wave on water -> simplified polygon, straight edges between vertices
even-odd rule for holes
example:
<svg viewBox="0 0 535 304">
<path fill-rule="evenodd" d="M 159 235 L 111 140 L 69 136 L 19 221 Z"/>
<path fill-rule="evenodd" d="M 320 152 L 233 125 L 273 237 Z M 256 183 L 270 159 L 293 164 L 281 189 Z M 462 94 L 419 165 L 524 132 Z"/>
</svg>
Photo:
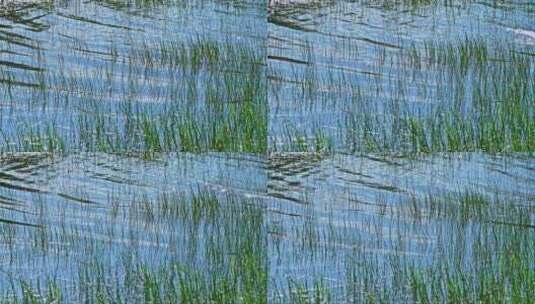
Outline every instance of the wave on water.
<svg viewBox="0 0 535 304">
<path fill-rule="evenodd" d="M 523 42 L 531 44 L 535 44 L 535 31 L 519 28 L 507 28 L 507 30 L 511 31 L 516 37 L 520 38 Z"/>
</svg>

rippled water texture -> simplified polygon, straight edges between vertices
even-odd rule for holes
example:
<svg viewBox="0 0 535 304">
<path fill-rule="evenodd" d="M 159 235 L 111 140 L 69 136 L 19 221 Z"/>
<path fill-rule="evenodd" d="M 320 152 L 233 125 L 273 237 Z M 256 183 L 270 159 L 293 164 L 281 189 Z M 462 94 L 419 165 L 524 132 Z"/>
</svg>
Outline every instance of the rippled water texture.
<svg viewBox="0 0 535 304">
<path fill-rule="evenodd" d="M 0 37 L 2 58 L 0 64 L 2 151 L 71 151 L 76 150 L 114 152 L 137 151 L 147 152 L 202 151 L 210 150 L 260 153 L 266 150 L 266 99 L 264 75 L 265 6 L 253 1 L 150 1 L 146 2 L 110 1 L 68 1 L 21 4 L 1 11 Z"/>
<path fill-rule="evenodd" d="M 72 1 L 5 1 L 0 4 L 0 302 L 13 303 L 436 303 L 532 303 L 535 286 L 535 6 L 527 1 L 404 1 L 200 0 Z"/>
<path fill-rule="evenodd" d="M 363 258 L 362 263 L 368 259 L 386 275 L 393 270 L 381 264 L 398 255 L 414 259 L 417 264 L 432 264 L 441 250 L 457 250 L 444 245 L 466 233 L 468 238 L 475 237 L 472 233 L 487 233 L 476 229 L 465 232 L 466 227 L 459 227 L 447 212 L 437 217 L 435 206 L 420 202 L 450 194 L 475 192 L 484 196 L 529 208 L 529 219 L 533 221 L 533 205 L 535 201 L 535 191 L 533 191 L 535 163 L 531 157 L 494 157 L 476 154 L 447 154 L 415 159 L 395 158 L 385 158 L 370 156 L 357 157 L 340 155 L 324 157 L 316 154 L 281 154 L 270 157 L 268 173 L 268 193 L 271 198 L 270 208 L 272 225 L 270 233 L 270 243 L 272 247 L 271 270 L 275 277 L 298 278 L 313 284 L 314 280 L 323 279 L 328 286 L 334 286 L 339 293 L 345 286 L 348 273 L 347 262 L 353 257 Z M 514 224 L 519 219 L 511 218 L 500 218 L 507 223 Z M 466 224 L 476 226 L 481 223 L 477 220 Z M 285 284 L 289 281 L 277 281 L 274 285 Z M 454 205 L 454 199 L 450 198 L 446 204 Z M 341 302 L 347 294 L 337 298 Z"/>
<path fill-rule="evenodd" d="M 526 115 L 515 117 L 516 122 L 523 119 L 533 121 L 533 59 L 535 40 L 532 3 L 517 1 L 450 1 L 445 4 L 439 1 L 310 1 L 306 4 L 287 5 L 278 1 L 268 9 L 268 71 L 270 115 L 270 147 L 271 151 L 320 150 L 330 149 L 344 152 L 381 151 L 438 151 L 497 150 L 532 151 L 532 138 L 515 147 L 508 139 L 488 145 L 483 138 L 492 136 L 492 130 L 484 136 L 476 133 L 486 133 L 490 125 L 500 130 L 500 134 L 515 133 L 497 122 L 502 114 L 496 103 L 501 102 L 507 103 L 512 94 L 507 88 L 517 86 L 516 92 L 523 95 L 517 99 Z M 526 130 L 521 136 L 533 137 L 533 130 Z M 452 135 L 450 129 L 458 129 L 458 134 Z M 521 73 L 518 80 L 512 76 Z"/>
</svg>

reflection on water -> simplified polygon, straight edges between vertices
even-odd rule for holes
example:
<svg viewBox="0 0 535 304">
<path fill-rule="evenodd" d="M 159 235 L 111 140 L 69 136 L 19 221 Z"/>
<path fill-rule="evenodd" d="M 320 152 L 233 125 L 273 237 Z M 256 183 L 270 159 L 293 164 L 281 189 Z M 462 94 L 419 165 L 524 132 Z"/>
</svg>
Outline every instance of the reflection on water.
<svg viewBox="0 0 535 304">
<path fill-rule="evenodd" d="M 263 78 L 265 28 L 262 21 L 265 10 L 259 1 L 135 1 L 68 1 L 64 2 L 42 2 L 1 11 L 0 26 L 0 80 L 2 143 L 2 151 L 116 151 L 196 151 L 200 150 L 248 152 L 260 152 L 265 150 L 265 140 L 261 139 L 266 129 L 265 108 L 265 89 Z"/>
<path fill-rule="evenodd" d="M 326 204 L 335 205 L 338 197 L 330 195 L 331 190 L 339 193 L 343 204 L 349 196 L 364 204 L 371 204 L 379 197 L 383 197 L 389 201 L 395 201 L 404 196 L 414 195 L 421 196 L 430 193 L 453 192 L 465 188 L 474 188 L 489 194 L 498 193 L 529 201 L 533 200 L 532 185 L 535 180 L 532 175 L 535 163 L 530 156 L 492 156 L 480 154 L 446 154 L 427 157 L 423 156 L 412 159 L 368 155 L 360 157 L 343 155 L 325 156 L 319 154 L 292 153 L 288 154 L 274 154 L 270 159 L 268 189 L 272 195 L 289 195 L 303 205 L 308 202 L 297 199 L 305 193 L 316 201 L 322 201 L 324 195 Z"/>
<path fill-rule="evenodd" d="M 505 156 L 493 156 L 467 153 L 417 157 L 413 159 L 369 155 L 365 156 L 329 155 L 291 153 L 272 155 L 269 160 L 268 176 L 269 216 L 270 273 L 273 279 L 270 291 L 274 301 L 286 302 L 285 292 L 297 282 L 317 292 L 321 291 L 315 284 L 320 281 L 331 293 L 333 302 L 360 302 L 376 288 L 392 288 L 389 277 L 396 271 L 393 262 L 421 267 L 432 267 L 433 263 L 441 261 L 448 263 L 460 255 L 469 265 L 474 257 L 457 247 L 476 248 L 483 237 L 490 237 L 505 227 L 528 227 L 516 233 L 526 233 L 525 245 L 529 246 L 534 240 L 535 208 L 534 176 L 535 164 L 531 155 Z M 475 216 L 477 206 L 468 205 L 459 209 L 455 199 L 464 195 L 474 195 L 498 202 L 494 207 L 497 213 Z M 348 279 L 354 270 L 353 262 L 357 268 L 357 280 L 378 280 L 375 287 L 363 287 Z M 507 215 L 506 208 L 520 208 L 527 218 L 523 224 L 520 217 Z M 470 266 L 463 270 L 470 274 Z"/>
<path fill-rule="evenodd" d="M 501 120 L 502 110 L 494 106 L 497 101 L 505 102 L 509 110 L 507 87 L 514 86 L 513 81 L 526 88 L 525 97 L 520 97 L 525 118 L 514 118 L 533 120 L 532 104 L 533 78 L 533 33 L 533 5 L 512 1 L 501 2 L 489 1 L 470 2 L 460 1 L 444 4 L 431 1 L 330 1 L 318 3 L 312 1 L 307 4 L 270 6 L 268 16 L 268 69 L 270 116 L 270 151 L 290 151 L 331 150 L 347 152 L 408 151 L 447 151 L 488 150 L 480 137 L 465 133 L 480 132 L 494 120 Z M 470 142 L 460 148 L 448 134 L 448 125 L 460 126 L 463 122 L 471 125 L 461 129 L 460 141 Z M 492 112 L 489 119 L 482 117 L 482 104 Z M 510 145 L 498 144 L 497 151 L 511 150 Z M 532 148 L 516 147 L 513 151 L 528 151 Z M 526 73 L 514 80 L 511 76 L 518 73 Z M 500 48 L 509 50 L 501 53 Z"/>
<path fill-rule="evenodd" d="M 530 301 L 535 257 L 535 201 L 534 120 L 535 80 L 533 4 L 515 1 L 297 1 L 243 1 L 233 0 L 81 1 L 25 2 L 0 7 L 0 257 L 0 297 L 43 295 L 52 302 L 57 287 L 65 302 L 175 302 L 278 303 L 447 302 L 485 302 L 477 290 L 499 290 L 489 298 Z"/>
<path fill-rule="evenodd" d="M 187 203 L 187 197 L 208 191 L 222 199 L 238 197 L 256 201 L 265 196 L 266 190 L 265 161 L 260 157 L 235 154 L 230 155 L 218 154 L 195 155 L 191 154 L 170 154 L 148 162 L 140 159 L 103 154 L 74 154 L 66 156 L 21 153 L 4 157 L 0 161 L 0 225 L 4 235 L 0 252 L 3 262 L 2 269 L 8 276 L 0 279 L 2 290 L 13 280 L 31 282 L 35 279 L 42 279 L 41 274 L 55 278 L 68 286 L 77 281 L 85 263 L 90 263 L 95 258 L 102 259 L 103 266 L 107 268 L 133 253 L 132 259 L 152 267 L 161 267 L 167 263 L 183 263 L 189 267 L 208 267 L 199 247 L 199 255 L 189 249 L 195 241 L 201 244 L 208 237 L 202 229 L 192 231 L 186 216 L 180 213 Z M 177 213 L 176 218 L 162 212 L 164 202 L 169 202 L 169 208 Z M 223 214 L 220 221 L 232 221 Z M 66 299 L 73 299 L 68 293 Z M 120 267 L 111 271 L 119 272 Z M 237 205 L 238 201 L 229 201 Z"/>
<path fill-rule="evenodd" d="M 118 195 L 148 192 L 171 191 L 186 192 L 200 186 L 223 192 L 243 193 L 251 197 L 265 193 L 264 161 L 259 157 L 244 155 L 208 154 L 204 155 L 184 154 L 174 154 L 151 161 L 100 153 L 96 154 L 82 153 L 63 156 L 35 153 L 23 153 L 2 157 L 0 164 L 1 170 L 1 186 L 6 192 L 1 202 L 7 206 L 15 205 L 32 209 L 31 199 L 25 200 L 26 195 L 30 197 L 34 194 L 41 194 L 75 205 L 81 202 L 107 209 L 109 194 L 114 193 Z M 77 194 L 78 189 L 83 192 Z"/>
<path fill-rule="evenodd" d="M 450 242 L 470 247 L 487 217 L 492 229 L 514 225 L 531 225 L 535 224 L 533 178 L 535 163 L 530 155 L 496 156 L 469 153 L 422 156 L 410 159 L 400 157 L 332 155 L 309 153 L 272 154 L 269 158 L 232 154 L 172 154 L 149 161 L 115 155 L 79 153 L 65 156 L 31 153 L 4 156 L 1 161 L 0 188 L 0 217 L 3 229 L 16 229 L 16 252 L 6 238 L 2 255 L 12 263 L 2 266 L 5 271 L 18 274 L 14 278 L 30 280 L 37 269 L 65 280 L 76 280 L 80 260 L 87 256 L 106 256 L 106 261 L 112 263 L 130 250 L 135 250 L 138 261 L 157 267 L 171 261 L 179 261 L 188 265 L 203 265 L 207 260 L 191 251 L 193 234 L 205 241 L 203 231 L 190 231 L 187 222 L 166 220 L 164 199 L 180 195 L 190 196 L 202 189 L 212 192 L 220 198 L 241 197 L 254 201 L 263 211 L 266 222 L 269 283 L 269 297 L 274 301 L 283 301 L 285 292 L 294 281 L 312 284 L 321 278 L 332 290 L 334 299 L 343 300 L 348 272 L 347 263 L 354 258 L 369 259 L 375 267 L 395 257 L 425 266 L 435 261 L 439 252 L 458 249 L 444 245 Z M 472 210 L 465 210 L 466 215 L 455 215 L 455 197 L 464 193 L 473 193 L 525 210 L 528 222 L 508 217 L 501 205 L 496 205 L 499 214 L 471 215 Z M 456 226 L 454 216 L 467 216 L 464 226 Z M 44 253 L 38 242 L 38 236 L 49 242 Z M 438 198 L 452 196 L 440 206 Z M 467 239 L 448 239 L 463 234 Z M 386 276 L 392 270 L 383 267 Z M 42 230 L 50 235 L 35 234 Z"/>
</svg>

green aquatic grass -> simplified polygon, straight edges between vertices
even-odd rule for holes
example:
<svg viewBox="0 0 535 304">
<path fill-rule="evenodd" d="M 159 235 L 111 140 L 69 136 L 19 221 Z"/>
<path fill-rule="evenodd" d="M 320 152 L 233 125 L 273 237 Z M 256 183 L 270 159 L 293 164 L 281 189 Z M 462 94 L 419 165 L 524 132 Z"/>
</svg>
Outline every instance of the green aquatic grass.
<svg viewBox="0 0 535 304">
<path fill-rule="evenodd" d="M 378 57 L 372 64 L 375 71 L 362 75 L 341 70 L 328 69 L 313 73 L 322 77 L 310 77 L 307 71 L 296 72 L 290 81 L 295 88 L 289 96 L 269 92 L 276 102 L 270 102 L 277 113 L 281 100 L 302 100 L 302 109 L 296 112 L 302 115 L 323 111 L 338 111 L 339 120 L 335 125 L 319 122 L 300 124 L 306 127 L 296 127 L 291 120 L 270 138 L 272 151 L 317 151 L 330 145 L 330 150 L 357 153 L 397 153 L 410 154 L 419 153 L 477 151 L 500 153 L 535 152 L 534 135 L 535 66 L 529 54 L 511 41 L 489 42 L 483 37 L 467 37 L 456 40 L 443 42 L 425 41 L 419 44 L 411 44 L 396 51 L 377 51 Z M 277 79 L 282 79 L 283 75 L 273 75 Z"/>
<path fill-rule="evenodd" d="M 127 50 L 119 50 L 112 45 L 109 52 L 110 60 L 104 63 L 99 63 L 89 70 L 70 70 L 62 65 L 57 69 L 46 73 L 43 87 L 31 88 L 23 96 L 30 96 L 28 106 L 42 124 L 30 117 L 15 120 L 13 114 L 6 111 L 2 115 L 5 120 L 13 120 L 14 128 L 3 130 L 1 138 L 3 152 L 31 151 L 52 151 L 56 152 L 85 151 L 139 154 L 147 157 L 162 152 L 202 152 L 206 151 L 264 153 L 267 148 L 267 114 L 266 89 L 262 51 L 248 44 L 235 45 L 231 42 L 218 42 L 200 37 L 185 42 L 159 41 L 131 45 Z M 8 97 L 15 95 L 22 90 L 14 81 L 7 81 L 4 95 Z M 60 111 L 66 115 L 59 115 L 54 111 Z"/>
<path fill-rule="evenodd" d="M 180 193 L 163 193 L 155 199 L 142 195 L 111 210 L 106 222 L 107 229 L 92 228 L 86 229 L 79 226 L 90 223 L 83 219 L 70 224 L 68 216 L 60 216 L 57 225 L 46 224 L 49 215 L 50 202 L 42 201 L 40 215 L 45 223 L 39 228 L 24 227 L 1 223 L 0 228 L 3 233 L 2 248 L 11 252 L 11 266 L 23 265 L 38 255 L 52 263 L 56 254 L 60 254 L 64 247 L 78 252 L 77 257 L 65 256 L 63 262 L 69 263 L 71 271 L 61 273 L 70 279 L 68 280 L 49 275 L 32 278 L 6 272 L 10 285 L 2 289 L 2 303 L 69 303 L 73 301 L 102 303 L 266 303 L 268 278 L 266 235 L 263 210 L 259 202 L 244 199 L 231 195 L 221 197 L 210 191 L 198 188 L 190 194 Z M 143 258 L 141 253 L 146 249 L 150 255 L 152 250 L 145 242 L 163 245 L 158 250 L 170 250 L 165 244 L 173 246 L 180 254 L 159 255 L 159 260 Z M 36 240 L 24 245 L 26 249 L 21 252 L 14 246 L 6 246 L 18 238 Z M 129 246 L 120 250 L 113 241 L 126 237 Z M 144 228 L 143 234 L 139 235 L 139 224 Z M 107 259 L 107 254 L 113 254 L 116 259 Z M 81 212 L 90 212 L 80 205 Z M 117 231 L 114 223 L 122 227 Z"/>
<path fill-rule="evenodd" d="M 38 193 L 34 197 L 38 228 L 0 223 L 0 244 L 14 269 L 43 260 L 49 263 L 59 263 L 53 258 L 58 255 L 72 270 L 69 280 L 56 278 L 54 274 L 32 278 L 16 273 L 4 272 L 11 283 L 3 292 L 2 301 L 8 303 L 68 303 L 72 301 L 110 303 L 270 303 L 409 302 L 491 302 L 496 299 L 502 302 L 529 303 L 534 288 L 535 234 L 533 223 L 533 206 L 521 199 L 508 199 L 508 194 L 462 188 L 457 191 L 416 196 L 386 205 L 381 212 L 369 214 L 370 218 L 355 222 L 354 214 L 330 215 L 317 208 L 315 197 L 307 197 L 302 216 L 290 217 L 295 226 L 277 222 L 260 201 L 244 199 L 232 195 L 224 196 L 200 187 L 189 192 L 163 192 L 155 196 L 148 193 L 132 194 L 132 200 L 110 196 L 108 204 L 62 206 L 64 215 Z M 276 254 L 295 255 L 296 260 L 336 262 L 342 275 L 335 280 L 315 271 L 305 275 L 270 278 L 269 258 L 276 259 Z M 292 243 L 291 252 L 282 251 L 277 253 L 275 244 L 268 245 L 268 239 L 275 234 Z M 83 202 L 85 197 L 81 188 L 76 194 Z M 429 236 L 431 243 L 426 244 L 423 236 Z M 107 259 L 112 249 L 115 259 Z M 117 251 L 123 242 L 129 246 Z M 410 254 L 418 248 L 421 255 Z M 372 203 L 385 204 L 379 198 Z M 81 218 L 70 219 L 75 215 L 85 215 Z M 413 247 L 407 243 L 414 241 L 418 246 Z M 65 256 L 66 251 L 79 253 Z M 22 245 L 20 239 L 31 240 Z M 158 261 L 151 257 L 158 254 Z M 375 241 L 369 242 L 370 234 Z"/>
<path fill-rule="evenodd" d="M 407 207 L 401 209 L 389 205 L 384 213 L 371 221 L 365 221 L 354 229 L 338 234 L 328 234 L 330 224 L 315 227 L 323 235 L 308 247 L 302 248 L 301 255 L 295 255 L 299 261 L 309 255 L 318 255 L 345 268 L 345 276 L 334 279 L 294 279 L 286 286 L 272 291 L 273 303 L 391 303 L 404 302 L 435 303 L 492 303 L 496 301 L 506 303 L 530 303 L 535 287 L 535 272 L 533 263 L 535 235 L 533 223 L 533 207 L 521 202 L 485 195 L 476 190 L 464 190 L 454 193 L 441 195 L 434 193 L 425 198 L 415 198 L 402 203 Z M 421 223 L 428 229 L 433 241 L 426 251 L 424 243 L 423 255 L 417 256 L 409 254 L 421 245 L 412 247 L 405 244 L 418 236 L 427 236 L 425 232 L 412 234 L 422 228 Z M 392 250 L 374 251 L 373 244 L 391 244 Z M 363 245 L 369 233 L 375 233 L 379 242 Z M 325 248 L 326 244 L 333 246 L 332 252 Z M 296 238 L 307 237 L 296 233 Z M 349 229 L 349 222 L 342 225 Z M 386 229 L 393 224 L 393 230 Z M 384 227 L 380 233 L 377 227 Z M 341 242 L 348 247 L 339 246 Z"/>
<path fill-rule="evenodd" d="M 494 153 L 507 152 L 530 152 L 535 151 L 534 140 L 534 115 L 533 111 L 535 86 L 533 79 L 534 68 L 529 58 L 517 55 L 513 49 L 497 55 L 494 59 L 498 63 L 491 62 L 486 50 L 490 48 L 480 41 L 468 41 L 456 49 L 447 48 L 442 55 L 430 55 L 430 61 L 439 64 L 450 66 L 454 69 L 453 76 L 461 79 L 453 81 L 462 82 L 463 78 L 471 84 L 471 91 L 454 95 L 459 96 L 468 95 L 470 99 L 455 101 L 454 110 L 442 106 L 428 118 L 412 117 L 408 119 L 408 133 L 412 141 L 414 150 L 423 152 L 442 151 L 482 151 Z M 468 69 L 475 75 L 465 77 L 460 76 Z M 467 106 L 462 106 L 463 102 L 467 102 Z M 449 59 L 436 59 L 445 57 Z M 431 53 L 436 54 L 436 50 Z"/>
</svg>

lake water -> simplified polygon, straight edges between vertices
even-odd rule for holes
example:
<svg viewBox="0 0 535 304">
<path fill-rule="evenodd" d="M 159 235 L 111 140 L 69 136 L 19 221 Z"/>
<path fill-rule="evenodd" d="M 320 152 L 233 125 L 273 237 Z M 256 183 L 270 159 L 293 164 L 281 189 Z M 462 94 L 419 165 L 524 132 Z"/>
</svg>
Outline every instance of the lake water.
<svg viewBox="0 0 535 304">
<path fill-rule="evenodd" d="M 535 5 L 524 1 L 274 1 L 240 0 L 72 1 L 7 2 L 0 5 L 0 295 L 2 302 L 177 303 L 355 303 L 531 301 L 535 283 L 535 212 Z"/>
</svg>

